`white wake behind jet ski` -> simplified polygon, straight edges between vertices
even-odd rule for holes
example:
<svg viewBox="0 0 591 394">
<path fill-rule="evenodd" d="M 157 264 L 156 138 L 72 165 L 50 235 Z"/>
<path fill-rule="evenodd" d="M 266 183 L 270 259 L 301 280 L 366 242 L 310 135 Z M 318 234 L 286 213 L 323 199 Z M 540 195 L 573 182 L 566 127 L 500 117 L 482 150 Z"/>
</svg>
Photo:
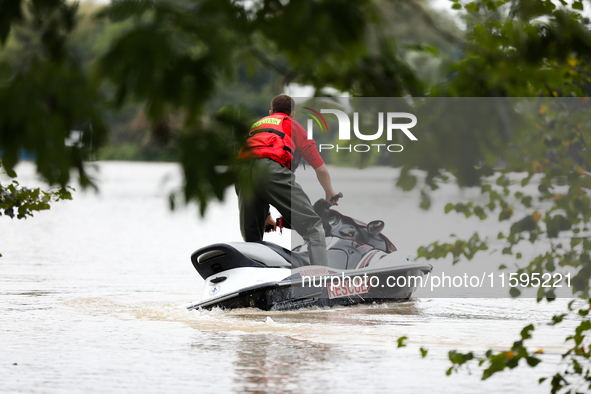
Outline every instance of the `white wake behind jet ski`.
<svg viewBox="0 0 591 394">
<path fill-rule="evenodd" d="M 418 286 L 422 286 L 428 273 L 432 270 L 432 266 L 419 259 L 400 253 L 389 239 L 381 233 L 385 223 L 379 219 L 368 224 L 346 216 L 333 209 L 322 199 L 313 206 L 323 220 L 327 244 L 328 267 L 310 264 L 305 244 L 290 250 L 269 242 L 234 242 L 213 244 L 198 250 L 192 254 L 191 261 L 198 272 L 205 280 L 201 301 L 187 309 L 220 307 L 225 309 L 255 307 L 264 310 L 289 310 L 309 306 L 320 306 L 349 305 L 363 303 L 400 301 L 409 299 Z"/>
</svg>

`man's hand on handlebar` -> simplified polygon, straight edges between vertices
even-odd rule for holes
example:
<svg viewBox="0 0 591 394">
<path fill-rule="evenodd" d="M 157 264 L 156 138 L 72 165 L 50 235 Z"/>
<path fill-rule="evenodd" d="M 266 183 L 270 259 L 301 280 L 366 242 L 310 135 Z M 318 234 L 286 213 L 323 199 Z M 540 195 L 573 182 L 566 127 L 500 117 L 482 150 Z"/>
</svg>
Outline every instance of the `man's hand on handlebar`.
<svg viewBox="0 0 591 394">
<path fill-rule="evenodd" d="M 338 203 L 339 199 L 343 197 L 343 195 L 342 193 L 338 193 L 331 196 L 329 195 L 326 196 L 326 200 L 331 206 L 335 205 L 334 206 L 338 205 Z"/>
<path fill-rule="evenodd" d="M 265 224 L 265 232 L 267 232 L 267 233 L 272 231 L 275 232 L 276 230 L 277 224 L 270 214 L 267 217 Z"/>
</svg>

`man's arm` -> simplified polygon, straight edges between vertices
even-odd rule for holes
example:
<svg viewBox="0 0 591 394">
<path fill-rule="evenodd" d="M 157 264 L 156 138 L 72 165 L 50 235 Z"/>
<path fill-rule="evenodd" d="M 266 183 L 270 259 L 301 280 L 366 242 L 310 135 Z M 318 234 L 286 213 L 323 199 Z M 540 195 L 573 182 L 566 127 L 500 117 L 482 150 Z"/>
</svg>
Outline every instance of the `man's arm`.
<svg viewBox="0 0 591 394">
<path fill-rule="evenodd" d="M 301 125 L 296 121 L 294 120 L 289 122 L 291 136 L 297 148 L 304 159 L 315 169 L 317 177 L 326 194 L 326 201 L 331 205 L 337 205 L 338 197 L 331 201 L 331 198 L 335 197 L 337 194 L 332 187 L 330 175 L 327 168 L 318 152 L 314 139 L 307 140 L 307 133 Z"/>
<path fill-rule="evenodd" d="M 339 199 L 331 200 L 331 198 L 335 197 L 337 194 L 332 187 L 330 175 L 327 168 L 325 164 L 323 164 L 315 169 L 318 180 L 324 190 L 326 195 L 325 200 L 331 205 L 336 205 Z"/>
</svg>

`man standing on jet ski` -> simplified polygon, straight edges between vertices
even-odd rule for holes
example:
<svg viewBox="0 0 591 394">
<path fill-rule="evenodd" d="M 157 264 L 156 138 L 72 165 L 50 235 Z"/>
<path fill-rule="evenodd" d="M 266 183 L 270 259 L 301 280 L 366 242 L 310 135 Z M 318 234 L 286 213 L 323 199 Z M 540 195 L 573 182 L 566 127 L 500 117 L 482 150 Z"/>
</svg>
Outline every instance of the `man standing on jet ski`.
<svg viewBox="0 0 591 394">
<path fill-rule="evenodd" d="M 240 161 L 236 186 L 239 201 L 240 227 L 243 239 L 247 242 L 262 241 L 266 226 L 271 225 L 275 228 L 276 224 L 269 213 L 269 205 L 274 206 L 288 223 L 307 241 L 311 264 L 328 266 L 324 232 L 321 219 L 315 212 L 309 199 L 299 184 L 295 182 L 294 172 L 302 157 L 315 169 L 318 180 L 326 194 L 326 201 L 331 205 L 336 205 L 338 197 L 332 186 L 328 170 L 317 150 L 315 141 L 307 138 L 307 132 L 297 121 L 293 120 L 295 103 L 289 95 L 277 95 L 272 101 L 269 116 L 263 118 L 253 124 L 244 145 L 237 156 Z"/>
</svg>

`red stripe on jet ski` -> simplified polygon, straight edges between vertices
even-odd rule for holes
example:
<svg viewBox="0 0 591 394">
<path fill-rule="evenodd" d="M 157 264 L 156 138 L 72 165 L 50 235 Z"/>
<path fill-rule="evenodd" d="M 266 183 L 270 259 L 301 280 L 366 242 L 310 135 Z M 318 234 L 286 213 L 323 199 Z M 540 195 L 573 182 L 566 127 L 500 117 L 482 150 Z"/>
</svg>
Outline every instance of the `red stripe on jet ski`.
<svg viewBox="0 0 591 394">
<path fill-rule="evenodd" d="M 367 266 L 372 257 L 376 255 L 374 254 L 377 254 L 377 251 L 372 251 L 374 252 L 370 252 L 370 253 L 363 261 L 359 268 L 363 268 Z"/>
</svg>

